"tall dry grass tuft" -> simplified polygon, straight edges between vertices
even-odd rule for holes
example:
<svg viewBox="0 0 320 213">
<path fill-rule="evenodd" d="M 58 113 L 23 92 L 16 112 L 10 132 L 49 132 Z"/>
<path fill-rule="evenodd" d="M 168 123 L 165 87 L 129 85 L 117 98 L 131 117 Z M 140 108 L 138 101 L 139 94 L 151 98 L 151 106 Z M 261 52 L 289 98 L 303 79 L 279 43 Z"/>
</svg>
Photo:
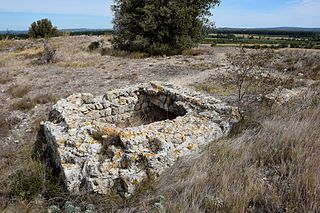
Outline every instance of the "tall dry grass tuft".
<svg viewBox="0 0 320 213">
<path fill-rule="evenodd" d="M 12 96 L 12 97 L 16 98 L 20 98 L 24 96 L 30 92 L 32 88 L 32 85 L 28 84 L 21 84 L 15 85 L 17 84 L 12 84 L 7 90 L 6 92 Z"/>
<path fill-rule="evenodd" d="M 141 203 L 150 202 L 146 208 L 152 209 L 154 197 L 164 196 L 162 205 L 169 212 L 304 212 L 320 212 L 320 107 L 316 104 L 312 104 L 311 97 L 308 97 L 308 106 L 292 105 L 263 120 L 260 127 L 249 130 L 236 137 L 219 141 L 211 144 L 203 153 L 183 158 L 164 174 L 160 178 L 156 183 L 154 192 L 147 198 L 142 199 Z M 319 92 L 314 98 L 320 99 Z"/>
<path fill-rule="evenodd" d="M 283 49 L 285 50 L 280 50 L 276 52 L 275 57 L 276 55 L 277 60 L 270 64 L 270 67 L 282 72 L 284 71 L 288 73 L 289 74 L 298 75 L 302 75 L 303 77 L 315 80 L 320 80 L 320 52 L 316 50 L 299 50 L 295 49 L 293 50 Z"/>
<path fill-rule="evenodd" d="M 50 203 L 44 199 L 58 197 L 64 194 L 64 189 L 56 178 L 51 173 L 50 169 L 44 164 L 34 157 L 34 147 L 31 145 L 27 145 L 17 148 L 9 148 L 1 147 L 0 156 L 3 160 L 0 165 L 0 212 L 44 212 Z"/>
</svg>

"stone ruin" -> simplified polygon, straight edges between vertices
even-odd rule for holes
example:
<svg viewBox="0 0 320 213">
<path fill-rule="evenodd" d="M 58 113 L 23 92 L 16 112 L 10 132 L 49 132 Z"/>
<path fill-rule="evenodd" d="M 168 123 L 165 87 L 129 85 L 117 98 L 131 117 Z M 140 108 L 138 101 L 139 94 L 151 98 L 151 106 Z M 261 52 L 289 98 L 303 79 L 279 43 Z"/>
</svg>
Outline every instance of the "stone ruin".
<svg viewBox="0 0 320 213">
<path fill-rule="evenodd" d="M 71 192 L 77 192 L 82 190 L 104 194 L 114 191 L 125 197 L 131 196 L 142 181 L 157 177 L 166 169 L 171 166 L 181 157 L 192 153 L 201 151 L 207 144 L 228 134 L 233 123 L 237 121 L 235 110 L 231 107 L 213 97 L 161 82 L 151 82 L 108 92 L 104 95 L 95 97 L 91 94 L 75 94 L 65 99 L 58 101 L 49 115 L 49 121 L 44 123 L 44 128 L 47 144 L 51 151 L 55 166 L 61 169 L 66 188 Z"/>
</svg>

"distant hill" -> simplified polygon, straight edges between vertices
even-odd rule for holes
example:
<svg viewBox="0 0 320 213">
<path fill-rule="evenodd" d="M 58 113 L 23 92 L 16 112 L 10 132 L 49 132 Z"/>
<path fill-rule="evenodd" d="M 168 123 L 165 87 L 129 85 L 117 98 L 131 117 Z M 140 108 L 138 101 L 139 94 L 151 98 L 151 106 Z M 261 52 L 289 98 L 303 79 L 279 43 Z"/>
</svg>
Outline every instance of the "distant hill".
<svg viewBox="0 0 320 213">
<path fill-rule="evenodd" d="M 112 29 L 95 29 L 81 28 L 77 28 L 75 29 L 59 29 L 59 31 L 64 32 L 78 33 L 81 32 L 99 32 L 112 31 Z M 2 30 L 1 32 L 0 30 L 0 34 L 12 34 L 17 35 L 22 34 L 26 34 L 29 32 L 26 30 Z"/>
<path fill-rule="evenodd" d="M 320 28 L 311 28 L 293 27 L 276 27 L 272 28 L 218 28 L 215 30 L 220 31 L 241 31 L 245 32 L 256 31 L 278 31 L 295 32 L 311 32 L 320 33 Z"/>
</svg>

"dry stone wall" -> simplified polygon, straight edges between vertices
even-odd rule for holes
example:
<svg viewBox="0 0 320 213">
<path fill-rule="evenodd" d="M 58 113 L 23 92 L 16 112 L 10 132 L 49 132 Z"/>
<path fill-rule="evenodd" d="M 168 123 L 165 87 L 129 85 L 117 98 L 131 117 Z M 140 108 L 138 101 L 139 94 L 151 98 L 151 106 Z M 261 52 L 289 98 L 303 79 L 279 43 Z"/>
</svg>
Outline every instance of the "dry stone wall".
<svg viewBox="0 0 320 213">
<path fill-rule="evenodd" d="M 83 190 L 106 194 L 113 190 L 125 197 L 130 196 L 141 182 L 149 178 L 158 176 L 166 169 L 174 164 L 178 158 L 199 151 L 207 144 L 228 134 L 233 123 L 237 121 L 237 117 L 233 108 L 215 98 L 162 82 L 152 82 L 112 91 L 100 96 L 94 96 L 90 94 L 75 94 L 65 99 L 59 100 L 50 113 L 48 121 L 44 125 L 46 141 L 52 152 L 52 157 L 55 163 L 62 171 L 67 189 L 71 192 L 76 192 Z"/>
</svg>

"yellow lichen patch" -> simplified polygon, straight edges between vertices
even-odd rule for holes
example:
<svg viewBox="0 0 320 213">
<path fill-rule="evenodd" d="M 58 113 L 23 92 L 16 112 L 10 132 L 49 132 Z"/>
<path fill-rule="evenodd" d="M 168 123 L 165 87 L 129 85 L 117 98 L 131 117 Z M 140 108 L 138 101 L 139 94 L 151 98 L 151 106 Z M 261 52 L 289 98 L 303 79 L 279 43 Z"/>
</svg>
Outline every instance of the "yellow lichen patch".
<svg viewBox="0 0 320 213">
<path fill-rule="evenodd" d="M 154 157 L 157 155 L 153 153 L 147 153 L 143 155 L 143 156 L 147 158 Z"/>
<path fill-rule="evenodd" d="M 124 131 L 126 132 L 121 132 L 121 137 L 127 138 L 131 138 L 136 136 L 137 135 L 136 132 L 132 131 Z"/>
<path fill-rule="evenodd" d="M 113 170 L 114 172 L 116 168 L 117 170 L 117 164 L 113 162 L 112 163 L 110 162 L 106 163 L 102 163 L 104 164 L 100 167 L 101 171 L 107 171 L 111 173 L 112 173 Z"/>
<path fill-rule="evenodd" d="M 85 123 L 84 121 L 84 126 L 88 126 L 92 124 L 92 122 L 90 121 L 86 121 Z"/>
<path fill-rule="evenodd" d="M 119 99 L 119 103 L 120 105 L 124 105 L 127 104 L 127 99 L 124 97 L 120 97 Z"/>
<path fill-rule="evenodd" d="M 78 151 L 84 153 L 88 152 L 87 151 L 87 145 L 86 144 L 82 144 L 78 147 Z M 77 143 L 77 145 L 78 145 L 78 144 Z"/>
<path fill-rule="evenodd" d="M 195 136 L 195 134 L 199 134 L 203 133 L 204 128 L 200 127 L 202 128 L 194 127 L 191 129 L 190 128 L 190 133 L 191 131 L 193 135 L 194 134 Z"/>
<path fill-rule="evenodd" d="M 187 149 L 192 150 L 194 148 L 194 144 L 189 143 L 187 146 Z"/>
<path fill-rule="evenodd" d="M 138 179 L 134 179 L 132 183 L 134 184 L 132 185 L 138 185 L 140 183 Z"/>
<path fill-rule="evenodd" d="M 121 159 L 124 154 L 124 152 L 119 150 L 120 151 L 118 151 L 115 153 L 113 158 L 116 160 L 119 159 Z"/>
<path fill-rule="evenodd" d="M 113 169 L 118 169 L 118 163 L 116 162 L 112 162 L 111 167 Z"/>
<path fill-rule="evenodd" d="M 181 137 L 180 135 L 180 138 L 183 144 L 186 140 L 186 135 L 184 133 L 180 133 Z"/>
<path fill-rule="evenodd" d="M 180 149 L 179 151 L 178 149 L 174 151 L 175 154 L 180 155 L 182 153 Z"/>
<path fill-rule="evenodd" d="M 157 82 L 152 81 L 151 83 L 150 81 L 151 86 L 156 89 L 160 91 L 158 92 L 163 91 L 164 91 L 164 87 Z"/>
<path fill-rule="evenodd" d="M 102 130 L 101 131 L 102 135 L 114 136 L 118 136 L 120 134 L 120 130 L 114 127 L 104 127 L 100 129 Z"/>
<path fill-rule="evenodd" d="M 61 138 L 57 139 L 56 143 L 59 144 L 60 144 L 64 145 L 66 141 L 64 138 Z"/>
<path fill-rule="evenodd" d="M 87 143 L 91 144 L 100 144 L 100 142 L 96 140 L 92 140 Z"/>
</svg>

